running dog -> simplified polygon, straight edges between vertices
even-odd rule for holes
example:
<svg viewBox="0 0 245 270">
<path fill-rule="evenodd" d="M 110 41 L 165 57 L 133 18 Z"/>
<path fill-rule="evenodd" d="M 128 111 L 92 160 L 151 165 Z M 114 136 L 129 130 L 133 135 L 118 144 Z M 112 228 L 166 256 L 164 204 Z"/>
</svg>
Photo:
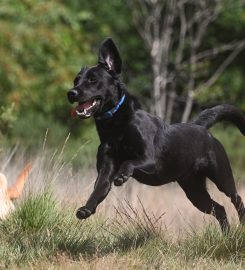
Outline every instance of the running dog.
<svg viewBox="0 0 245 270">
<path fill-rule="evenodd" d="M 74 86 L 68 93 L 68 99 L 70 103 L 76 103 L 76 107 L 71 112 L 72 116 L 82 119 L 94 117 L 97 130 L 100 140 L 97 156 L 97 168 L 98 174 L 93 191 L 85 205 L 77 210 L 77 218 L 84 219 L 95 213 L 98 204 L 102 202 L 110 191 L 112 184 L 120 186 L 131 177 L 144 184 L 154 186 L 159 186 L 174 181 L 178 183 L 194 206 L 203 212 L 215 216 L 224 232 L 229 229 L 229 224 L 224 207 L 211 198 L 206 188 L 206 177 L 214 182 L 220 191 L 224 192 L 231 200 L 237 210 L 240 221 L 244 223 L 245 219 L 245 209 L 241 198 L 237 192 L 230 164 L 226 153 L 221 143 L 210 134 L 208 129 L 216 123 L 222 121 L 229 121 L 236 125 L 243 135 L 245 135 L 245 118 L 242 112 L 233 106 L 225 104 L 216 106 L 201 112 L 195 120 L 189 123 L 182 123 L 167 125 L 162 119 L 143 110 L 136 98 L 129 93 L 120 79 L 122 62 L 119 52 L 112 39 L 108 38 L 100 46 L 97 65 L 89 68 L 83 67 L 74 80 Z"/>
</svg>

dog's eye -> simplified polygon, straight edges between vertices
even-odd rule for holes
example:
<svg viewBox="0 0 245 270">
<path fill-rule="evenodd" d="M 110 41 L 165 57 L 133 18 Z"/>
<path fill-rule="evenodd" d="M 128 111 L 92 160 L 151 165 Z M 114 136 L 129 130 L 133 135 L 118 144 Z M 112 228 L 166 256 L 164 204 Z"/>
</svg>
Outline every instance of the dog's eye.
<svg viewBox="0 0 245 270">
<path fill-rule="evenodd" d="M 89 79 L 88 77 L 88 82 L 91 83 L 96 83 L 97 82 L 96 78 L 90 77 Z"/>
<path fill-rule="evenodd" d="M 74 80 L 74 86 L 75 86 L 79 83 L 80 77 L 76 77 Z"/>
</svg>

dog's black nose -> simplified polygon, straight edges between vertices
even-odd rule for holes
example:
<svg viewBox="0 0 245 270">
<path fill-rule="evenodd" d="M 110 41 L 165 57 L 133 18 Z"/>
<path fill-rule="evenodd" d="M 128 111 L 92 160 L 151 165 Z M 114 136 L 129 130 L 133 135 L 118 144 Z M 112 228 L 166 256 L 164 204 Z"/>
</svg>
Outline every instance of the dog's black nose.
<svg viewBox="0 0 245 270">
<path fill-rule="evenodd" d="M 68 99 L 70 103 L 76 102 L 78 99 L 78 91 L 75 89 L 71 89 L 67 94 Z"/>
</svg>

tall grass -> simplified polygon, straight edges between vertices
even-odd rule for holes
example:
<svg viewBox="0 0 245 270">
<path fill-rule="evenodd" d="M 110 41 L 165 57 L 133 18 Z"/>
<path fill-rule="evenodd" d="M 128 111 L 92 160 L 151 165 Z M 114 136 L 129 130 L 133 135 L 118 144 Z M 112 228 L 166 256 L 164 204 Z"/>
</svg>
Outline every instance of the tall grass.
<svg viewBox="0 0 245 270">
<path fill-rule="evenodd" d="M 0 236 L 2 248 L 0 255 L 0 261 L 5 263 L 5 267 L 12 264 L 19 265 L 23 263 L 31 262 L 41 258 L 49 258 L 63 252 L 68 254 L 73 257 L 80 256 L 80 254 L 91 254 L 95 252 L 95 240 L 93 236 L 97 227 L 88 223 L 78 222 L 70 212 L 64 211 L 60 208 L 50 192 L 43 192 L 45 193 L 34 195 L 30 195 L 25 199 L 14 213 L 6 220 L 0 223 Z"/>
<path fill-rule="evenodd" d="M 59 256 L 65 257 L 67 261 L 82 264 L 91 264 L 95 261 L 110 256 L 115 256 L 119 259 L 127 257 L 131 263 L 130 267 L 138 265 L 136 269 L 166 269 L 165 266 L 181 269 L 201 260 L 207 260 L 209 266 L 218 262 L 234 265 L 229 269 L 238 269 L 244 265 L 245 253 L 245 231 L 243 226 L 234 227 L 228 235 L 222 235 L 218 227 L 208 227 L 204 232 L 198 233 L 192 232 L 186 238 L 174 240 L 168 236 L 161 225 L 161 216 L 157 217 L 150 213 L 141 204 L 141 211 L 137 210 L 128 203 L 117 210 L 117 218 L 113 220 L 105 220 L 93 217 L 89 220 L 83 221 L 76 220 L 73 209 L 69 207 L 65 210 L 49 191 L 45 191 L 40 194 L 29 194 L 14 213 L 6 220 L 0 222 L 0 266 L 6 268 L 13 268 L 34 265 L 38 262 L 54 262 L 59 263 Z"/>
<path fill-rule="evenodd" d="M 140 202 L 141 209 L 134 208 L 127 200 L 126 204 L 121 204 L 116 210 L 116 216 L 111 223 L 108 231 L 110 236 L 111 235 L 110 239 L 114 239 L 110 243 L 110 245 L 114 251 L 123 252 L 132 250 L 137 248 L 143 245 L 150 240 L 155 239 L 161 239 L 163 235 L 162 232 L 161 219 L 163 214 L 156 217 L 152 212 L 151 214 L 146 211 L 141 201 Z"/>
<path fill-rule="evenodd" d="M 80 221 L 75 218 L 75 209 L 82 205 L 91 191 L 95 177 L 94 172 L 73 170 L 71 164 L 76 155 L 67 163 L 64 158 L 68 137 L 63 146 L 53 152 L 45 151 L 45 141 L 43 148 L 33 162 L 34 167 L 27 184 L 25 196 L 16 205 L 16 211 L 11 214 L 8 219 L 0 222 L 0 268 L 19 269 L 66 269 L 70 267 L 74 269 L 194 269 L 245 269 L 245 228 L 233 222 L 231 232 L 226 235 L 221 234 L 220 229 L 208 220 L 205 227 L 203 223 L 203 215 L 192 206 L 185 197 L 182 191 L 173 185 L 160 188 L 145 187 L 130 180 L 121 188 L 114 187 L 106 200 L 99 206 L 96 214 L 87 220 Z M 18 157 L 23 156 L 11 151 L 3 162 L 6 175 L 13 178 L 23 163 L 22 157 L 17 164 Z M 15 162 L 10 162 L 13 155 Z"/>
</svg>

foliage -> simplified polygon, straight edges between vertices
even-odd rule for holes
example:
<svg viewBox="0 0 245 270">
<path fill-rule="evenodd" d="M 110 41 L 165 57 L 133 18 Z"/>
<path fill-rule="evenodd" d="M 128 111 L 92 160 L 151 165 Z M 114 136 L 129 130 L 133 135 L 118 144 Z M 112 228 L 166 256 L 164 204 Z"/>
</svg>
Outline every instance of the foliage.
<svg viewBox="0 0 245 270">
<path fill-rule="evenodd" d="M 151 98 L 152 81 L 150 57 L 134 25 L 131 11 L 126 1 L 78 1 L 57 0 L 51 1 L 26 0 L 22 1 L 16 0 L 1 0 L 0 7 L 0 90 L 1 97 L 0 106 L 4 108 L 0 117 L 0 128 L 9 144 L 21 144 L 35 149 L 42 143 L 46 130 L 49 129 L 49 145 L 56 148 L 70 132 L 76 148 L 79 143 L 90 139 L 92 148 L 99 141 L 91 125 L 93 125 L 93 121 L 70 120 L 70 107 L 66 98 L 66 91 L 72 86 L 73 78 L 82 66 L 96 64 L 99 43 L 107 36 L 112 36 L 118 45 L 123 59 L 123 78 L 131 92 L 140 97 L 145 107 L 149 109 L 151 105 Z M 244 59 L 245 55 L 243 52 L 239 57 L 212 88 L 200 94 L 196 101 L 202 105 L 224 102 L 232 103 L 244 109 Z M 203 48 L 214 47 L 231 39 L 237 40 L 243 37 L 244 22 L 245 12 L 243 6 L 236 5 L 232 0 L 225 0 L 221 15 L 214 25 L 209 30 L 208 35 L 203 44 Z M 211 69 L 216 65 L 215 61 L 206 65 Z M 178 107 L 175 114 L 178 114 Z"/>
<path fill-rule="evenodd" d="M 228 103 L 233 104 L 239 106 L 243 111 L 245 108 L 245 103 L 244 86 L 245 70 L 244 66 L 245 52 L 244 49 L 241 53 L 230 66 L 222 75 L 214 86 L 201 93 L 198 97 L 198 102 L 211 105 L 217 103 Z M 208 44 L 214 47 L 219 42 L 228 42 L 229 39 L 236 40 L 244 38 L 244 34 L 242 28 L 244 28 L 245 22 L 245 7 L 244 2 L 240 1 L 224 0 L 222 10 L 218 20 L 214 23 L 214 27 L 209 29 L 209 34 L 206 41 Z"/>
<path fill-rule="evenodd" d="M 12 133 L 14 137 L 23 138 L 27 142 L 31 132 L 36 139 L 55 123 L 55 128 L 61 126 L 55 134 L 66 133 L 69 126 L 76 135 L 81 131 L 76 122 L 69 119 L 69 107 L 66 97 L 66 92 L 72 85 L 73 78 L 81 66 L 95 64 L 97 49 L 93 51 L 94 42 L 98 47 L 98 43 L 112 32 L 119 26 L 124 33 L 123 40 L 130 26 L 124 22 L 124 15 L 128 13 L 123 5 L 116 1 L 111 3 L 110 11 L 106 3 L 96 1 L 92 2 L 70 1 L 17 1 L 2 1 L 0 13 L 0 52 L 1 56 L 0 63 L 1 70 L 0 79 L 1 83 L 0 90 L 2 96 L 1 103 L 6 105 L 14 101 L 18 115 L 18 120 Z M 115 12 L 120 6 L 124 8 L 122 16 L 117 16 L 117 21 L 113 22 L 115 18 Z M 129 43 L 133 43 L 138 40 L 133 38 Z M 95 7 L 101 5 L 100 11 Z M 85 130 L 88 125 L 84 124 Z M 33 144 L 32 139 L 29 143 Z M 106 20 L 103 24 L 104 17 Z M 132 63 L 140 63 L 136 61 Z"/>
<path fill-rule="evenodd" d="M 6 135 L 13 127 L 13 125 L 16 120 L 16 118 L 14 110 L 14 103 L 12 103 L 11 106 L 7 107 L 2 106 L 0 109 L 0 138 L 4 135 Z"/>
<path fill-rule="evenodd" d="M 93 57 L 90 51 L 90 46 L 85 31 L 80 26 L 80 22 L 86 14 L 81 11 L 79 14 L 75 15 L 65 4 L 58 1 L 20 1 L 1 1 L 0 18 L 1 22 L 0 27 L 0 49 L 1 57 L 0 61 L 1 71 L 0 79 L 1 83 L 0 90 L 2 96 L 1 103 L 8 104 L 14 102 L 18 115 L 18 121 L 14 127 L 13 134 L 18 137 L 27 138 L 30 133 L 44 133 L 47 128 L 55 122 L 62 127 L 68 124 L 69 111 L 69 107 L 66 100 L 66 91 L 72 84 L 72 79 L 81 66 L 92 62 Z M 58 130 L 55 134 L 59 134 Z"/>
</svg>

